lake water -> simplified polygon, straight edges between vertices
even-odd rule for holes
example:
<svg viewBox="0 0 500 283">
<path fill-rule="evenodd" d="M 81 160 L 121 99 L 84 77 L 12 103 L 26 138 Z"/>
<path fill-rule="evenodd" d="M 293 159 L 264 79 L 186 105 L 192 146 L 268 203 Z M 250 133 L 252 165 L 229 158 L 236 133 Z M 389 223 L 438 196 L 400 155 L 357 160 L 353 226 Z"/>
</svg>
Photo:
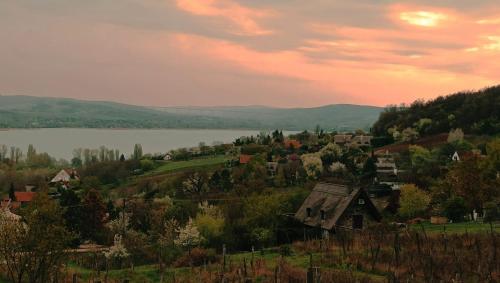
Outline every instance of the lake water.
<svg viewBox="0 0 500 283">
<path fill-rule="evenodd" d="M 118 149 L 122 153 L 127 155 L 133 152 L 133 146 L 137 143 L 142 145 L 144 153 L 149 153 L 166 152 L 172 149 L 197 146 L 201 142 L 205 142 L 208 146 L 215 142 L 232 142 L 236 138 L 243 136 L 257 135 L 259 131 L 243 130 L 193 129 L 84 129 L 79 129 L 57 128 L 59 129 L 24 129 L 0 130 L 0 145 L 4 144 L 8 146 L 16 146 L 21 148 L 25 154 L 29 144 L 33 144 L 37 152 L 46 152 L 50 155 L 57 158 L 71 159 L 73 149 L 78 148 L 99 148 L 101 145 L 111 149 Z"/>
</svg>

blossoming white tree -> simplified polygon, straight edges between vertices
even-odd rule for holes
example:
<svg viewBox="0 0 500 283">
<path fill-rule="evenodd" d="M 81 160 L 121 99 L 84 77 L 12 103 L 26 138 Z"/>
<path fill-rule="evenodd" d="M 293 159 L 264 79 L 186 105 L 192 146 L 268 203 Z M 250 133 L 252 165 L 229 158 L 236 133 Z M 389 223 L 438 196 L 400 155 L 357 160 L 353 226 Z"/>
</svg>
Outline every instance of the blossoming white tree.
<svg viewBox="0 0 500 283">
<path fill-rule="evenodd" d="M 200 244 L 202 242 L 203 238 L 200 233 L 198 229 L 193 221 L 190 217 L 188 223 L 184 227 L 179 229 L 178 232 L 178 236 L 174 243 L 181 246 L 186 248 L 190 251 L 191 248 L 196 246 Z"/>
<path fill-rule="evenodd" d="M 110 259 L 118 259 L 121 266 L 121 260 L 130 256 L 129 252 L 127 250 L 123 244 L 122 241 L 122 236 L 119 234 L 115 234 L 114 239 L 114 244 L 110 248 L 108 251 L 104 252 L 105 257 L 109 260 Z"/>
<path fill-rule="evenodd" d="M 319 177 L 319 176 L 323 170 L 323 164 L 321 159 L 319 155 L 317 154 L 305 154 L 301 156 L 301 161 L 302 159 L 303 166 L 307 174 L 310 178 L 315 178 Z"/>
</svg>

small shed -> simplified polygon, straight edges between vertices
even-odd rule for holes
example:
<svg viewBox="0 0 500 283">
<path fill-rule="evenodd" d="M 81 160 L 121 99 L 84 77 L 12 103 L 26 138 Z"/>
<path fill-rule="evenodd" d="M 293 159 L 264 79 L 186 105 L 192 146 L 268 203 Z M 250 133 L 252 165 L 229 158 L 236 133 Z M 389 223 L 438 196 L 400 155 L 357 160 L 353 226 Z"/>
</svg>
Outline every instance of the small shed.
<svg viewBox="0 0 500 283">
<path fill-rule="evenodd" d="M 320 228 L 324 231 L 333 232 L 338 228 L 349 229 L 364 229 L 368 224 L 381 221 L 381 215 L 365 190 L 359 187 L 352 189 L 343 185 L 328 183 L 319 183 L 314 188 L 311 193 L 306 199 L 295 215 L 296 219 L 308 227 Z"/>
</svg>

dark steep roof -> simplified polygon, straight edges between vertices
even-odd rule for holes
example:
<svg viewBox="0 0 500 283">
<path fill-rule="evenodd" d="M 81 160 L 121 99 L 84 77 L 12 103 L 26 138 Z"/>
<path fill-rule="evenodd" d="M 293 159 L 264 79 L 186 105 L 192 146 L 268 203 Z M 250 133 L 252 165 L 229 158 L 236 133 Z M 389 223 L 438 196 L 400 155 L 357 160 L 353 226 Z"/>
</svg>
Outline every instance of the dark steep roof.
<svg viewBox="0 0 500 283">
<path fill-rule="evenodd" d="M 377 209 L 364 190 L 360 188 L 356 188 L 352 190 L 346 186 L 342 185 L 327 183 L 319 183 L 314 188 L 311 193 L 304 202 L 295 215 L 294 217 L 306 225 L 314 227 L 320 227 L 324 229 L 330 230 L 334 228 L 339 220 L 353 201 L 353 200 L 357 200 L 360 195 L 363 194 L 365 200 L 365 204 L 372 214 L 378 221 L 381 217 Z M 325 215 L 325 220 L 321 220 L 321 211 L 324 211 Z M 306 211 L 309 207 L 311 210 L 311 215 L 309 218 Z"/>
</svg>

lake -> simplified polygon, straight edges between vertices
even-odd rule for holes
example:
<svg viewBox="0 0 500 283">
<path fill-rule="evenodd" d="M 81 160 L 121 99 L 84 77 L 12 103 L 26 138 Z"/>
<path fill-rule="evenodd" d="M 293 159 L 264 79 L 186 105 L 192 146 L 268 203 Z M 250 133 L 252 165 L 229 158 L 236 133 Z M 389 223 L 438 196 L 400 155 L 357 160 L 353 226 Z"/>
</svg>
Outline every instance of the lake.
<svg viewBox="0 0 500 283">
<path fill-rule="evenodd" d="M 144 153 L 151 153 L 166 152 L 172 149 L 197 146 L 201 142 L 211 145 L 215 142 L 232 142 L 236 138 L 243 136 L 257 135 L 259 131 L 245 130 L 194 129 L 78 129 L 57 128 L 53 129 L 22 129 L 0 130 L 0 145 L 4 144 L 8 146 L 16 146 L 21 148 L 25 154 L 29 144 L 33 144 L 37 152 L 46 152 L 50 155 L 57 158 L 63 158 L 69 160 L 73 157 L 71 152 L 76 148 L 99 148 L 101 145 L 111 149 L 118 149 L 122 153 L 128 155 L 133 152 L 133 146 L 137 143 L 142 145 Z"/>
</svg>

